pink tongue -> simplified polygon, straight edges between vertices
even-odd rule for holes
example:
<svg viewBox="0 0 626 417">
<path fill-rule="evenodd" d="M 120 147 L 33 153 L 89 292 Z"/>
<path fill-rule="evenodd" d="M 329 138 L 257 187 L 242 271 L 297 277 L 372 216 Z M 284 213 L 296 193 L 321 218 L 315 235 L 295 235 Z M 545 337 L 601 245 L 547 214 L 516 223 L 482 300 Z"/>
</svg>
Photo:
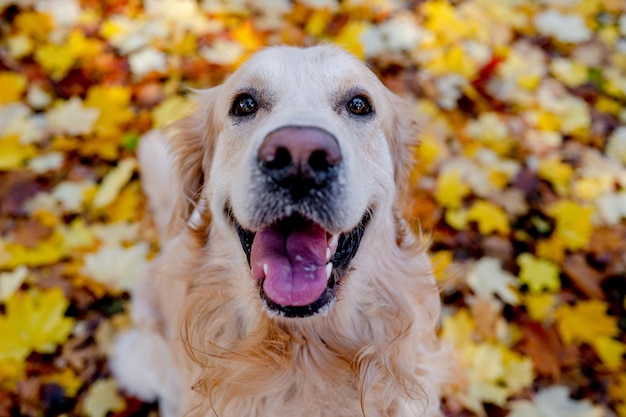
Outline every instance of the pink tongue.
<svg viewBox="0 0 626 417">
<path fill-rule="evenodd" d="M 324 229 L 317 225 L 313 224 L 300 229 L 283 233 L 279 230 L 268 228 L 257 232 L 253 242 L 251 253 L 251 264 L 253 277 L 258 280 L 264 278 L 263 289 L 267 297 L 276 304 L 283 306 L 304 306 L 315 302 L 322 294 L 327 286 L 327 279 L 325 269 L 325 259 L 327 244 L 326 233 Z"/>
</svg>

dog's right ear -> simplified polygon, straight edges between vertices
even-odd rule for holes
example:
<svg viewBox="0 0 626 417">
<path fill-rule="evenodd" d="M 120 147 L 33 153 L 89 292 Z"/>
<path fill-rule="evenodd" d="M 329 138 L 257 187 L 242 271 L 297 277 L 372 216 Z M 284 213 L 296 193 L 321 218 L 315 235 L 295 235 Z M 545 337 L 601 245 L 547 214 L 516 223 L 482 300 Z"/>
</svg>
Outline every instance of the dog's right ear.
<svg viewBox="0 0 626 417">
<path fill-rule="evenodd" d="M 210 221 L 210 213 L 207 204 L 202 202 L 201 198 L 203 186 L 211 164 L 216 138 L 220 128 L 217 124 L 218 121 L 214 114 L 215 106 L 220 86 L 205 90 L 194 91 L 198 107 L 192 114 L 172 124 L 167 130 L 171 138 L 170 148 L 173 155 L 177 187 L 177 195 L 172 197 L 176 200 L 168 226 L 167 234 L 169 239 L 175 236 L 185 227 L 191 227 L 200 234 L 207 234 Z"/>
</svg>

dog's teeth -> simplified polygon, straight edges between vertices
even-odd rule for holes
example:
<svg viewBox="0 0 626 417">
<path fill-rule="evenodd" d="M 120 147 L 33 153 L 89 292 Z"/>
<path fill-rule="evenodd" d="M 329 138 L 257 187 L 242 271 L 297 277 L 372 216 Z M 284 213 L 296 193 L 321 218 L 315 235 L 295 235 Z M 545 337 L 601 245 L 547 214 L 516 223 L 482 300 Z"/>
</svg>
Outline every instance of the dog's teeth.
<svg viewBox="0 0 626 417">
<path fill-rule="evenodd" d="M 330 262 L 326 264 L 326 271 L 327 279 L 329 279 L 333 268 L 333 266 L 332 262 Z"/>
<path fill-rule="evenodd" d="M 268 272 L 268 264 L 263 264 L 263 271 L 265 276 L 267 276 Z"/>
<path fill-rule="evenodd" d="M 339 237 L 340 234 L 338 233 L 334 235 L 332 235 L 332 236 L 328 243 L 328 246 L 332 248 L 333 247 L 337 248 L 336 247 L 338 243 Z"/>
<path fill-rule="evenodd" d="M 329 261 L 332 255 L 330 247 L 329 246 L 326 250 L 326 261 Z"/>
</svg>

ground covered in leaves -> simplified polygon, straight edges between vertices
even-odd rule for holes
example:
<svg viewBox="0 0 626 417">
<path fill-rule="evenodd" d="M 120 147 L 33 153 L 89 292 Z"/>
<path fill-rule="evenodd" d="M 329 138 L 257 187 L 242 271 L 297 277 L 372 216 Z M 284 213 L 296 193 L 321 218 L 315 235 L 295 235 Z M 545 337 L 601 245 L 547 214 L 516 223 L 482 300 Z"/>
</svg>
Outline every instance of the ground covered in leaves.
<svg viewBox="0 0 626 417">
<path fill-rule="evenodd" d="M 446 394 L 446 410 L 449 416 L 573 417 L 626 416 L 626 305 L 626 3 L 622 0 L 435 0 L 421 1 L 367 0 L 236 0 L 0 0 L 0 416 L 84 415 L 94 417 L 156 414 L 155 407 L 119 393 L 106 364 L 113 335 L 127 325 L 127 292 L 141 268 L 159 247 L 140 189 L 134 152 L 141 134 L 178 118 L 188 110 L 187 87 L 208 87 L 222 81 L 248 54 L 265 45 L 280 43 L 303 45 L 334 41 L 368 61 L 390 88 L 411 100 L 422 127 L 419 162 L 411 182 L 415 202 L 407 214 L 433 237 L 431 250 L 445 302 L 441 336 L 455 347 L 463 366 L 458 372 L 459 385 Z"/>
</svg>

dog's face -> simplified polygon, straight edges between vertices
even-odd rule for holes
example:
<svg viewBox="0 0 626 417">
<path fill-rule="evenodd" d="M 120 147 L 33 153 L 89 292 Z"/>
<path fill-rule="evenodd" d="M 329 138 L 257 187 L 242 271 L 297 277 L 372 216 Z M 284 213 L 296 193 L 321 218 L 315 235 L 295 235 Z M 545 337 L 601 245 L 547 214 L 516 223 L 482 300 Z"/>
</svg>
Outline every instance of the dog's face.
<svg viewBox="0 0 626 417">
<path fill-rule="evenodd" d="M 395 180 L 406 174 L 407 152 L 404 148 L 414 140 L 410 117 L 405 117 L 406 104 L 387 90 L 367 67 L 355 58 L 333 47 L 324 46 L 306 49 L 286 47 L 269 48 L 253 56 L 222 85 L 199 95 L 203 109 L 193 117 L 206 119 L 200 145 L 192 152 L 179 152 L 180 168 L 187 193 L 196 193 L 199 207 L 208 208 L 214 225 L 241 242 L 241 258 L 249 265 L 251 278 L 259 284 L 259 295 L 271 312 L 288 317 L 306 317 L 327 309 L 335 299 L 337 288 L 346 274 L 373 217 L 380 212 L 391 213 L 397 194 Z M 203 180 L 193 179 L 193 165 L 185 158 L 198 159 L 198 151 L 202 152 L 201 165 Z"/>
</svg>

